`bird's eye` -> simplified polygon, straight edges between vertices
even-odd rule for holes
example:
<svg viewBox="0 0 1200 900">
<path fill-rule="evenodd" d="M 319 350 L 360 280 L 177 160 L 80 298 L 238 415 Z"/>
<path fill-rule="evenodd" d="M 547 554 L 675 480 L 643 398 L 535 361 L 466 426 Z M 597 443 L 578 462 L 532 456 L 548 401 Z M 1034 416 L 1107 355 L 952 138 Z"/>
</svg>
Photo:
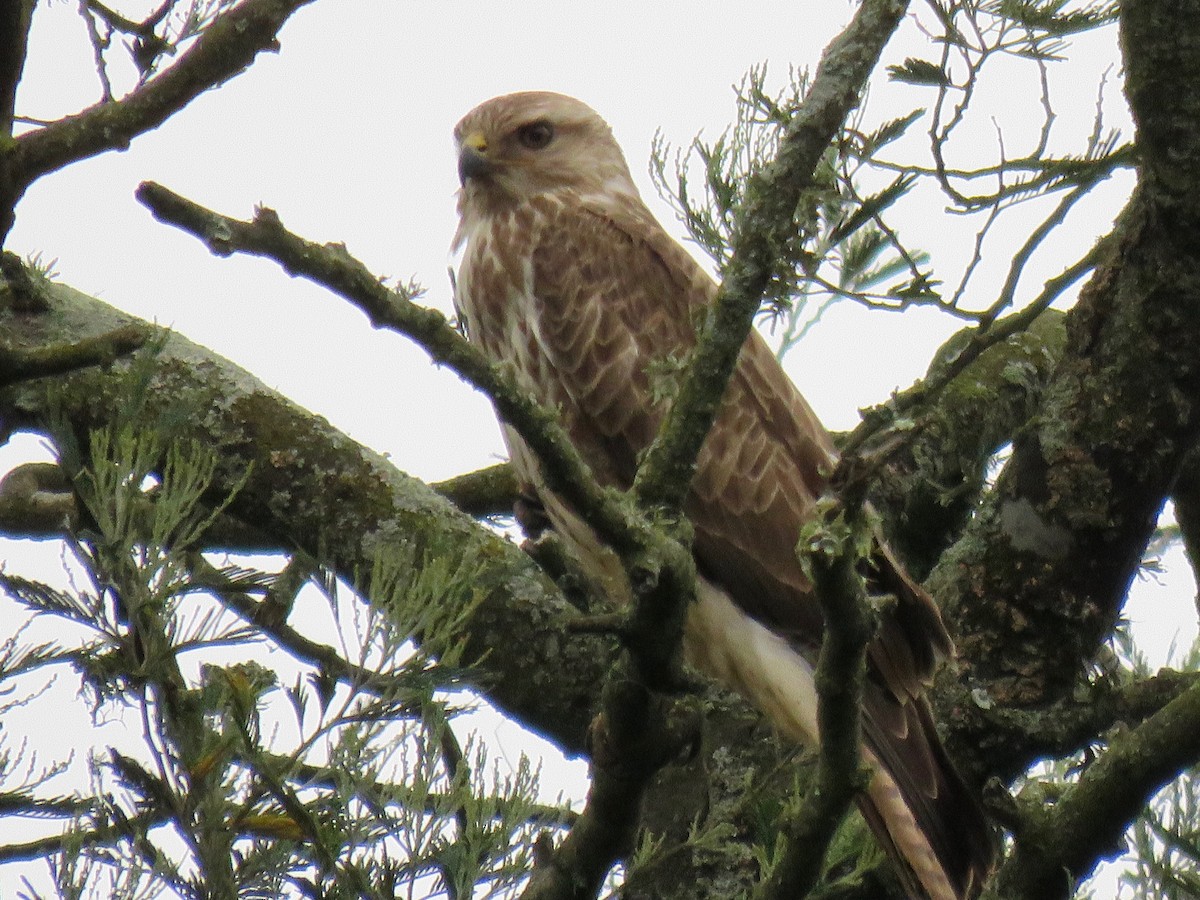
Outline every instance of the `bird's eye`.
<svg viewBox="0 0 1200 900">
<path fill-rule="evenodd" d="M 518 129 L 516 133 L 519 142 L 525 147 L 532 150 L 541 150 L 550 144 L 554 137 L 554 127 L 549 121 L 539 120 L 523 126 Z"/>
</svg>

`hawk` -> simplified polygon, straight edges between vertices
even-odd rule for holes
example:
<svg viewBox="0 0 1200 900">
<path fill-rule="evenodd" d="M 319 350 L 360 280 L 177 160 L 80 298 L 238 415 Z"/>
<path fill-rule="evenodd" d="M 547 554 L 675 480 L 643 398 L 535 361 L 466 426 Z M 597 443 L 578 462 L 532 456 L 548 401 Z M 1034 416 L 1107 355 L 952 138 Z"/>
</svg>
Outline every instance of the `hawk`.
<svg viewBox="0 0 1200 900">
<path fill-rule="evenodd" d="M 556 408 L 573 443 L 602 483 L 627 490 L 635 477 L 640 453 L 653 441 L 668 404 L 662 381 L 694 345 L 701 314 L 718 292 L 714 280 L 657 222 L 640 199 L 622 152 L 604 120 L 580 100 L 549 92 L 524 92 L 493 98 L 468 113 L 454 129 L 461 182 L 454 249 L 463 251 L 454 298 L 469 338 L 543 404 Z M 794 550 L 801 527 L 812 515 L 836 456 L 831 438 L 784 372 L 762 337 L 753 331 L 744 346 L 714 426 L 704 442 L 684 510 L 694 526 L 699 595 L 688 613 L 683 649 L 688 662 L 744 695 L 788 738 L 812 745 L 818 735 L 813 667 L 821 641 L 822 613 Z M 880 842 L 897 861 L 914 896 L 959 900 L 976 892 L 991 862 L 990 837 L 977 804 L 955 772 L 939 741 L 924 692 L 939 662 L 953 651 L 937 606 L 906 576 L 881 543 L 873 562 L 880 588 L 899 597 L 868 650 L 869 678 L 863 705 L 864 758 L 873 774 L 859 805 Z M 580 516 L 542 486 L 536 459 L 511 428 L 503 430 L 518 479 L 535 492 L 551 523 L 601 581 L 619 592 L 623 581 L 619 565 Z"/>
</svg>

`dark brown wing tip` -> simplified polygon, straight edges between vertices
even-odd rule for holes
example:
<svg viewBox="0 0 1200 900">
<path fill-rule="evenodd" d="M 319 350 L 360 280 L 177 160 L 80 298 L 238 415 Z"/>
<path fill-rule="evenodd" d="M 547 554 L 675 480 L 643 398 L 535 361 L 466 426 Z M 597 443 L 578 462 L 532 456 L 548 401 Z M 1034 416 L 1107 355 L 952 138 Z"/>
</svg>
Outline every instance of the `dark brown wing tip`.
<svg viewBox="0 0 1200 900">
<path fill-rule="evenodd" d="M 964 782 L 945 751 L 937 734 L 928 701 L 923 697 L 908 702 L 898 701 L 878 684 L 868 695 L 864 709 L 864 735 L 866 744 L 895 785 L 919 833 L 932 852 L 958 900 L 976 897 L 992 871 L 998 848 L 994 832 L 985 816 L 979 798 Z M 888 818 L 868 796 L 860 800 L 860 807 L 888 855 L 908 870 L 907 856 L 892 838 Z M 916 875 L 910 870 L 900 877 L 915 898 L 925 897 L 927 893 L 907 886 Z"/>
</svg>

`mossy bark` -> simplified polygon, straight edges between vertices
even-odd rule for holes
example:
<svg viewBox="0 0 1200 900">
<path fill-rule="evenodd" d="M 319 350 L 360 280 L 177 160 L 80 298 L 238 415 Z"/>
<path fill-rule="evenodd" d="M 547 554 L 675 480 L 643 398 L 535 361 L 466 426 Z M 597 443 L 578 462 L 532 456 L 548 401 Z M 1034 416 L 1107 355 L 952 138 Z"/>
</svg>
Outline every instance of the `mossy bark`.
<svg viewBox="0 0 1200 900">
<path fill-rule="evenodd" d="M 1194 202 L 1200 183 L 1200 3 L 1158 4 L 1143 0 L 1122 5 L 1122 29 L 1129 97 L 1137 122 L 1141 164 L 1140 185 L 1121 216 L 1105 257 L 1068 316 L 1065 349 L 1035 413 L 1015 435 L 1013 456 L 961 539 L 941 558 L 929 582 L 957 629 L 962 692 L 942 709 L 958 756 L 972 760 L 973 774 L 1012 777 L 1041 752 L 1036 730 L 1005 731 L 990 710 L 1043 710 L 1075 689 L 1114 624 L 1161 509 L 1200 430 L 1200 209 Z"/>
</svg>

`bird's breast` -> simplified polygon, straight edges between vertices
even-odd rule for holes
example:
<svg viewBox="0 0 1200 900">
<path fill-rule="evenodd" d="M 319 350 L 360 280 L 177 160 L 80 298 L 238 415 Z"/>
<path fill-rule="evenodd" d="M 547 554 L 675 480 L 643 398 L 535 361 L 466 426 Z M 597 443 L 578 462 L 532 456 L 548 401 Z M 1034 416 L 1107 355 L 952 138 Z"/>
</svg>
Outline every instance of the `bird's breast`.
<svg viewBox="0 0 1200 900">
<path fill-rule="evenodd" d="M 455 303 L 470 339 L 481 347 L 491 361 L 506 366 L 521 385 L 545 403 L 553 403 L 557 398 L 542 396 L 544 386 L 554 380 L 547 377 L 550 364 L 542 347 L 538 310 L 534 295 L 533 252 L 537 239 L 532 211 L 522 208 L 503 215 L 495 215 L 470 223 L 466 235 L 466 245 L 456 281 Z"/>
</svg>

